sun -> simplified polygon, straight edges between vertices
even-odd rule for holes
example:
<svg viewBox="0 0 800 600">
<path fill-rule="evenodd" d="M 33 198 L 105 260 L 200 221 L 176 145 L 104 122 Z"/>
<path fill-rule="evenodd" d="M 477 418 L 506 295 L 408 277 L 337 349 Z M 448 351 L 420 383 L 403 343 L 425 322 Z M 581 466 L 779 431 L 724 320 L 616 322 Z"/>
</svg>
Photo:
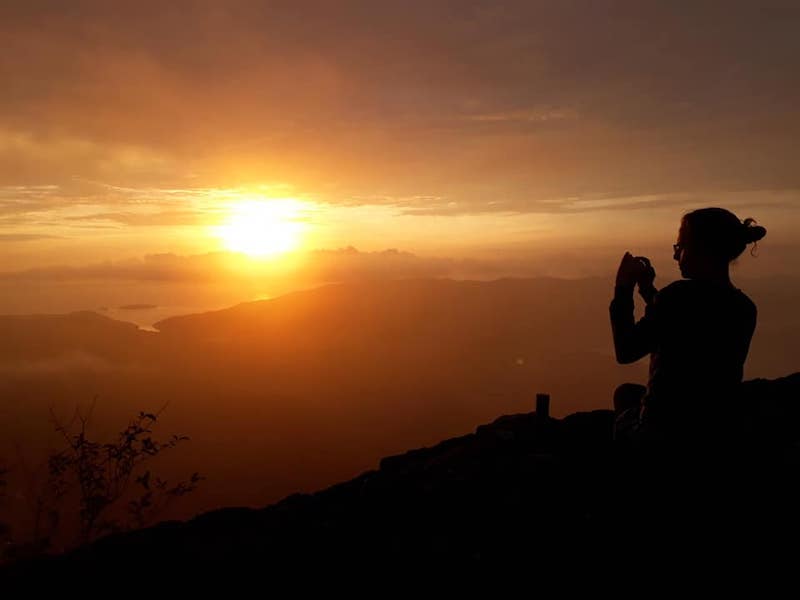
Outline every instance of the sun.
<svg viewBox="0 0 800 600">
<path fill-rule="evenodd" d="M 243 200 L 232 205 L 231 212 L 225 223 L 217 228 L 217 234 L 222 240 L 227 249 L 256 257 L 264 257 L 278 255 L 296 249 L 300 244 L 304 227 L 300 219 L 303 203 L 292 199 L 260 199 L 256 200 Z"/>
</svg>

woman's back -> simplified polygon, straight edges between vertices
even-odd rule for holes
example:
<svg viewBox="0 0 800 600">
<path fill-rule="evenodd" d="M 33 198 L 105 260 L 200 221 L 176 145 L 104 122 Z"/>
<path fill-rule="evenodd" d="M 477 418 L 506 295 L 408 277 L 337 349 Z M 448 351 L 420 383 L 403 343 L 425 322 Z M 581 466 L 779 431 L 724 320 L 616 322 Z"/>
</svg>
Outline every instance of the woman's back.
<svg viewBox="0 0 800 600">
<path fill-rule="evenodd" d="M 722 412 L 734 410 L 733 402 L 737 386 L 742 382 L 744 364 L 756 324 L 757 313 L 755 304 L 740 290 L 732 286 L 704 280 L 679 280 L 659 291 L 646 317 L 652 320 L 652 347 L 647 395 L 644 400 L 643 420 L 651 426 L 672 428 L 681 424 L 699 423 L 717 419 Z"/>
</svg>

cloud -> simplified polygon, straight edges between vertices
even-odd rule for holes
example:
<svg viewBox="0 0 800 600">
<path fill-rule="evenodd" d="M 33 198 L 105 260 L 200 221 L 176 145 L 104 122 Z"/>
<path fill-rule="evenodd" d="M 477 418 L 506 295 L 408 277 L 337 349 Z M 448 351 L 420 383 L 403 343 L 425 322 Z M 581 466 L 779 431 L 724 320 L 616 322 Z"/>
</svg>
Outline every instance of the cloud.
<svg viewBox="0 0 800 600">
<path fill-rule="evenodd" d="M 745 210 L 767 209 L 800 210 L 800 190 L 778 190 L 736 191 L 710 191 L 706 193 L 684 193 L 641 195 L 587 194 L 569 197 L 534 199 L 519 198 L 466 203 L 438 199 L 415 203 L 397 199 L 396 204 L 404 215 L 417 216 L 454 216 L 468 214 L 489 214 L 493 213 L 563 215 L 603 212 L 633 212 L 660 209 L 673 209 L 686 211 L 710 205 L 722 205 L 735 212 L 740 209 Z"/>
<path fill-rule="evenodd" d="M 37 234 L 17 233 L 13 233 L 11 234 L 0 234 L 0 242 L 19 242 L 34 241 L 46 239 L 57 239 L 59 236 Z"/>
<path fill-rule="evenodd" d="M 192 282 L 213 280 L 227 269 L 232 256 L 225 253 L 215 253 L 202 255 L 184 256 L 167 253 L 148 255 L 140 259 L 100 262 L 82 266 L 57 266 L 31 269 L 21 271 L 0 273 L 0 280 L 13 281 L 33 281 L 56 282 L 104 280 L 111 281 L 129 280 L 136 281 Z"/>
<path fill-rule="evenodd" d="M 76 173 L 90 174 L 94 178 L 126 181 L 137 180 L 140 184 L 168 179 L 178 180 L 183 169 L 164 151 L 151 146 L 90 138 L 81 133 L 67 134 L 54 131 L 43 131 L 35 133 L 27 129 L 15 129 L 4 127 L 0 119 L 0 159 L 3 165 L 0 171 L 0 184 L 7 183 L 20 189 L 44 190 L 47 186 L 40 185 L 43 175 L 49 182 L 56 181 L 62 184 L 74 178 Z"/>
<path fill-rule="evenodd" d="M 523 108 L 501 112 L 468 115 L 467 120 L 486 123 L 510 123 L 517 127 L 532 123 L 537 124 L 556 122 L 564 120 L 578 119 L 578 113 L 573 109 L 567 107 L 546 109 L 533 107 L 528 109 Z"/>
<path fill-rule="evenodd" d="M 222 252 L 185 256 L 167 253 L 147 255 L 141 259 L 103 262 L 81 266 L 59 266 L 12 272 L 0 272 L 0 282 L 46 282 L 50 283 L 104 281 L 112 282 L 131 281 L 177 283 L 219 283 L 225 281 L 263 281 L 291 279 L 296 281 L 319 283 L 342 281 L 426 277 L 487 277 L 503 275 L 503 270 L 490 263 L 472 259 L 424 257 L 395 249 L 371 252 L 362 252 L 353 247 L 331 250 L 317 250 L 295 257 L 293 266 L 287 267 L 283 261 L 266 261 L 250 260 L 234 253 Z"/>
<path fill-rule="evenodd" d="M 795 58 L 800 52 L 800 5 L 790 1 L 673 3 L 633 0 L 605 3 L 504 0 L 489 4 L 420 0 L 404 2 L 275 2 L 173 2 L 166 8 L 152 3 L 88 1 L 59 7 L 11 0 L 0 7 L 0 28 L 5 50 L 0 59 L 0 77 L 9 84 L 0 99 L 0 181 L 8 185 L 62 184 L 75 177 L 132 187 L 173 188 L 223 188 L 255 181 L 285 181 L 334 203 L 372 196 L 447 198 L 465 212 L 534 208 L 543 200 L 605 194 L 622 196 L 800 188 L 800 161 L 795 147 L 800 131 L 800 87 Z"/>
<path fill-rule="evenodd" d="M 308 275 L 321 281 L 337 282 L 342 281 L 429 277 L 444 277 L 459 278 L 467 276 L 493 276 L 501 272 L 496 265 L 473 259 L 459 259 L 436 257 L 421 257 L 412 253 L 395 249 L 371 252 L 362 252 L 353 247 L 334 250 L 318 250 L 313 252 L 306 264 Z"/>
<path fill-rule="evenodd" d="M 144 213 L 123 212 L 113 213 L 94 213 L 85 215 L 66 217 L 68 221 L 96 221 L 109 222 L 138 227 L 168 226 L 169 227 L 191 225 L 196 225 L 202 222 L 202 214 L 196 211 L 167 211 Z"/>
</svg>

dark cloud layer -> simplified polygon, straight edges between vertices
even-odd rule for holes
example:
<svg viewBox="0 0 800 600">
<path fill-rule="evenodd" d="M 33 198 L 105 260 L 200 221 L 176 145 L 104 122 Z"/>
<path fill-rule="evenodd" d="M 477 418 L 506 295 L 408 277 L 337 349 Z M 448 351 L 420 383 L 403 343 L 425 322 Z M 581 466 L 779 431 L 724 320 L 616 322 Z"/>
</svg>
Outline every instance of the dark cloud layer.
<svg viewBox="0 0 800 600">
<path fill-rule="evenodd" d="M 800 188 L 797 57 L 800 53 L 800 4 L 793 1 L 561 1 L 253 2 L 14 2 L 0 7 L 0 32 L 5 50 L 0 57 L 0 76 L 5 84 L 0 103 L 0 183 L 40 184 L 44 173 L 57 180 L 80 175 L 136 185 L 181 181 L 190 174 L 202 185 L 235 184 L 243 180 L 289 181 L 337 202 L 368 194 L 397 198 L 425 195 L 453 200 L 464 210 L 540 209 L 544 200 L 595 194 L 628 195 L 726 190 L 775 190 Z"/>
</svg>

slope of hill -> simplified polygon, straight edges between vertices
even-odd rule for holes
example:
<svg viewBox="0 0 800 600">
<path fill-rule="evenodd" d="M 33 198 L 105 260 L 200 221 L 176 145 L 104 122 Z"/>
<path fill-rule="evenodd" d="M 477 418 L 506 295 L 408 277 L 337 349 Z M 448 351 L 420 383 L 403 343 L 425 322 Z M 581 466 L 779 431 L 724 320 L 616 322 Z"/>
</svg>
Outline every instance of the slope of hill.
<svg viewBox="0 0 800 600">
<path fill-rule="evenodd" d="M 217 574 L 246 568 L 249 575 L 270 578 L 295 568 L 310 573 L 327 568 L 390 571 L 412 575 L 426 568 L 485 566 L 584 565 L 609 559 L 633 562 L 647 557 L 630 555 L 631 548 L 674 552 L 678 543 L 684 556 L 713 549 L 741 552 L 749 544 L 768 536 L 789 537 L 800 531 L 800 517 L 795 509 L 800 496 L 797 475 L 800 464 L 795 445 L 800 439 L 800 373 L 776 381 L 756 380 L 743 384 L 752 410 L 753 433 L 736 448 L 717 448 L 712 455 L 671 455 L 654 460 L 650 455 L 619 450 L 611 440 L 612 412 L 577 413 L 560 420 L 529 413 L 502 417 L 472 433 L 382 460 L 378 469 L 314 494 L 296 494 L 264 509 L 226 508 L 183 522 L 169 522 L 146 530 L 109 537 L 64 556 L 17 565 L 7 573 L 21 577 L 37 573 L 69 578 L 90 571 L 107 574 L 157 570 L 176 580 L 192 573 L 199 565 L 213 565 Z M 608 552 L 622 548 L 629 554 L 608 557 Z M 687 541 L 712 546 L 688 547 Z"/>
<path fill-rule="evenodd" d="M 128 356 L 138 348 L 152 340 L 152 335 L 139 330 L 134 324 L 111 319 L 94 312 L 85 311 L 61 315 L 28 315 L 20 316 L 0 315 L 0 339 L 4 340 L 0 348 L 0 365 L 4 362 L 44 361 L 78 353 L 100 357 L 107 360 L 117 360 Z"/>
</svg>

